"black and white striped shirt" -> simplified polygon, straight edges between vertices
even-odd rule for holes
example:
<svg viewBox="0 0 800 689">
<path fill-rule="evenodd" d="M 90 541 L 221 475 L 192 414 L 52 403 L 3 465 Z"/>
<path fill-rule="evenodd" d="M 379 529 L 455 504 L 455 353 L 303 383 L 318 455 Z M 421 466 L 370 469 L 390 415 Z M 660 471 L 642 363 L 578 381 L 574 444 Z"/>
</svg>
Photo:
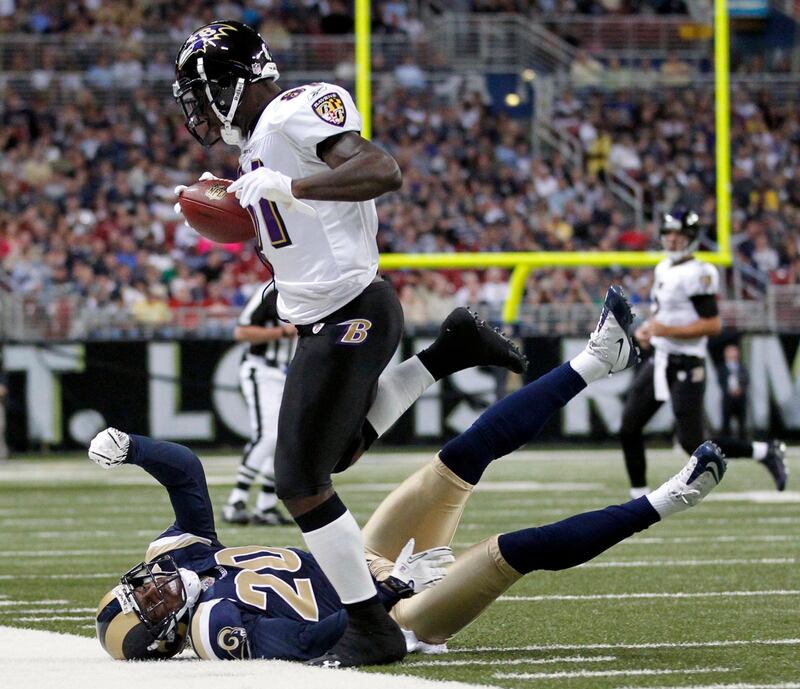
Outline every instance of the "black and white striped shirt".
<svg viewBox="0 0 800 689">
<path fill-rule="evenodd" d="M 238 322 L 239 326 L 279 327 L 285 324 L 279 319 L 277 309 L 277 292 L 272 284 L 265 284 L 256 289 L 240 315 Z M 251 361 L 261 359 L 269 366 L 285 370 L 288 366 L 294 352 L 296 337 L 289 338 L 285 337 L 270 342 L 257 344 L 250 344 L 246 357 Z"/>
</svg>

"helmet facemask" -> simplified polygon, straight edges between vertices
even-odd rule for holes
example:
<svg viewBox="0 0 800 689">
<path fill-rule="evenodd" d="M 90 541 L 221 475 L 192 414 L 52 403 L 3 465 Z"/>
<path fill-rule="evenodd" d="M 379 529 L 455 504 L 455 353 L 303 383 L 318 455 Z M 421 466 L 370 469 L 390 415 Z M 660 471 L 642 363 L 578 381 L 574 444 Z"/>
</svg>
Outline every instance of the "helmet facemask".
<svg viewBox="0 0 800 689">
<path fill-rule="evenodd" d="M 124 612 L 133 611 L 153 638 L 152 648 L 157 647 L 161 641 L 173 641 L 178 624 L 187 614 L 196 602 L 201 590 L 198 574 L 188 570 L 180 569 L 170 555 L 163 555 L 150 562 L 142 562 L 123 575 L 120 583 L 114 592 Z"/>
<path fill-rule="evenodd" d="M 211 121 L 208 111 L 209 105 L 204 92 L 202 80 L 196 79 L 182 83 L 176 81 L 173 85 L 173 95 L 181 106 L 185 117 L 185 126 L 192 136 L 204 147 L 211 147 L 221 139 L 220 127 Z"/>
</svg>

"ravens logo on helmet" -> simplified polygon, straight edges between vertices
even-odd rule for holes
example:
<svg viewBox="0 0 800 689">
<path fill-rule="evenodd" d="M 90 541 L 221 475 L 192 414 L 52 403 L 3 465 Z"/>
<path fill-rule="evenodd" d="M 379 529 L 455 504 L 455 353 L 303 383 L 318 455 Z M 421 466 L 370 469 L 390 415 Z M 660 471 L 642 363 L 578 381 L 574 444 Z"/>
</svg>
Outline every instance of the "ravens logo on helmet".
<svg viewBox="0 0 800 689">
<path fill-rule="evenodd" d="M 173 85 L 173 95 L 184 111 L 185 125 L 194 138 L 207 148 L 222 138 L 228 145 L 240 145 L 244 137 L 243 131 L 233 125 L 233 119 L 248 84 L 264 79 L 278 80 L 279 74 L 266 42 L 254 29 L 238 21 L 216 21 L 196 29 L 186 40 L 176 56 L 176 80 Z"/>
</svg>

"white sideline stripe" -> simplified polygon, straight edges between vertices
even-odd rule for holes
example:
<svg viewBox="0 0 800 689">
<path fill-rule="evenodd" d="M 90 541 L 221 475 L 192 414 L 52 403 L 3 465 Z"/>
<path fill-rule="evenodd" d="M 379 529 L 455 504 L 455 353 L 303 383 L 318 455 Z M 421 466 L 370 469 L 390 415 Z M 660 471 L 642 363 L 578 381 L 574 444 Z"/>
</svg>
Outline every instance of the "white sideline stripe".
<svg viewBox="0 0 800 689">
<path fill-rule="evenodd" d="M 681 685 L 678 687 L 670 686 L 648 687 L 648 689 L 800 689 L 800 683 L 789 682 L 791 683 L 759 684 L 742 683 L 726 684 L 692 685 Z M 619 687 L 615 689 L 642 689 L 638 686 L 629 686 L 627 687 Z"/>
<path fill-rule="evenodd" d="M 795 558 L 739 558 L 737 559 L 677 560 L 645 560 L 589 562 L 578 566 L 582 568 L 615 568 L 638 567 L 686 567 L 727 565 L 776 565 L 795 564 L 799 561 Z"/>
<path fill-rule="evenodd" d="M 145 686 L 149 689 L 174 689 L 181 686 L 190 686 L 194 689 L 241 689 L 245 687 L 324 687 L 328 689 L 374 689 L 378 685 L 383 689 L 475 689 L 478 685 L 455 682 L 443 682 L 402 675 L 378 675 L 351 670 L 334 671 L 281 661 L 261 661 L 218 663 L 199 660 L 185 653 L 179 660 L 156 663 L 128 663 L 112 661 L 94 638 L 50 632 L 0 626 L 0 665 L 3 687 L 35 687 L 39 689 L 84 689 L 88 686 L 110 686 L 122 689 Z"/>
<path fill-rule="evenodd" d="M 534 659 L 492 660 L 433 660 L 417 662 L 406 662 L 404 666 L 411 667 L 430 667 L 453 666 L 488 666 L 511 665 L 530 665 L 586 662 L 588 663 L 613 661 L 618 658 L 615 656 L 558 656 L 550 658 Z"/>
<path fill-rule="evenodd" d="M 678 643 L 672 642 L 655 642 L 636 644 L 553 644 L 533 645 L 514 647 L 474 647 L 461 649 L 457 648 L 450 648 L 448 653 L 507 652 L 581 650 L 649 649 L 668 648 L 683 648 L 730 647 L 754 645 L 800 645 L 800 638 L 782 639 L 730 640 L 700 641 L 696 642 L 688 641 Z"/>
<path fill-rule="evenodd" d="M 800 590 L 756 590 L 754 591 L 686 592 L 680 592 L 670 593 L 666 592 L 646 593 L 602 594 L 572 595 L 505 596 L 498 597 L 498 601 L 588 601 L 628 599 L 692 598 L 731 597 L 769 596 L 795 596 L 800 595 Z"/>
<path fill-rule="evenodd" d="M 598 677 L 629 676 L 645 676 L 679 674 L 712 673 L 721 673 L 730 672 L 732 669 L 724 667 L 705 667 L 680 670 L 663 669 L 665 670 L 645 669 L 590 671 L 586 670 L 576 671 L 568 671 L 548 673 L 494 673 L 493 677 L 499 679 L 548 679 Z"/>
</svg>

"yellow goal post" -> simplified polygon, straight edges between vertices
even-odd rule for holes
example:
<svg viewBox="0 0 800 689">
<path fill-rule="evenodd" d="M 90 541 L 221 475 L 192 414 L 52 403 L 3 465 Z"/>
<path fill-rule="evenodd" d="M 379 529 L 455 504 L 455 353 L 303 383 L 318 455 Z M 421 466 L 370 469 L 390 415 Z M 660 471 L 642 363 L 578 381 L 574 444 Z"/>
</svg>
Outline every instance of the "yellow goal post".
<svg viewBox="0 0 800 689">
<path fill-rule="evenodd" d="M 421 269 L 481 269 L 493 267 L 512 269 L 509 292 L 503 311 L 503 322 L 516 323 L 527 277 L 534 268 L 569 267 L 651 267 L 663 258 L 662 252 L 517 252 L 398 254 L 381 255 L 380 266 L 382 270 Z M 729 133 L 730 113 L 729 90 L 729 21 L 727 0 L 714 0 L 714 49 L 716 145 L 715 152 L 717 208 L 717 252 L 698 252 L 697 257 L 716 265 L 729 266 L 732 261 L 730 230 L 730 148 Z M 356 94 L 358 106 L 364 122 L 363 135 L 369 139 L 371 135 L 371 115 L 370 0 L 356 0 L 355 9 L 356 53 Z"/>
</svg>

